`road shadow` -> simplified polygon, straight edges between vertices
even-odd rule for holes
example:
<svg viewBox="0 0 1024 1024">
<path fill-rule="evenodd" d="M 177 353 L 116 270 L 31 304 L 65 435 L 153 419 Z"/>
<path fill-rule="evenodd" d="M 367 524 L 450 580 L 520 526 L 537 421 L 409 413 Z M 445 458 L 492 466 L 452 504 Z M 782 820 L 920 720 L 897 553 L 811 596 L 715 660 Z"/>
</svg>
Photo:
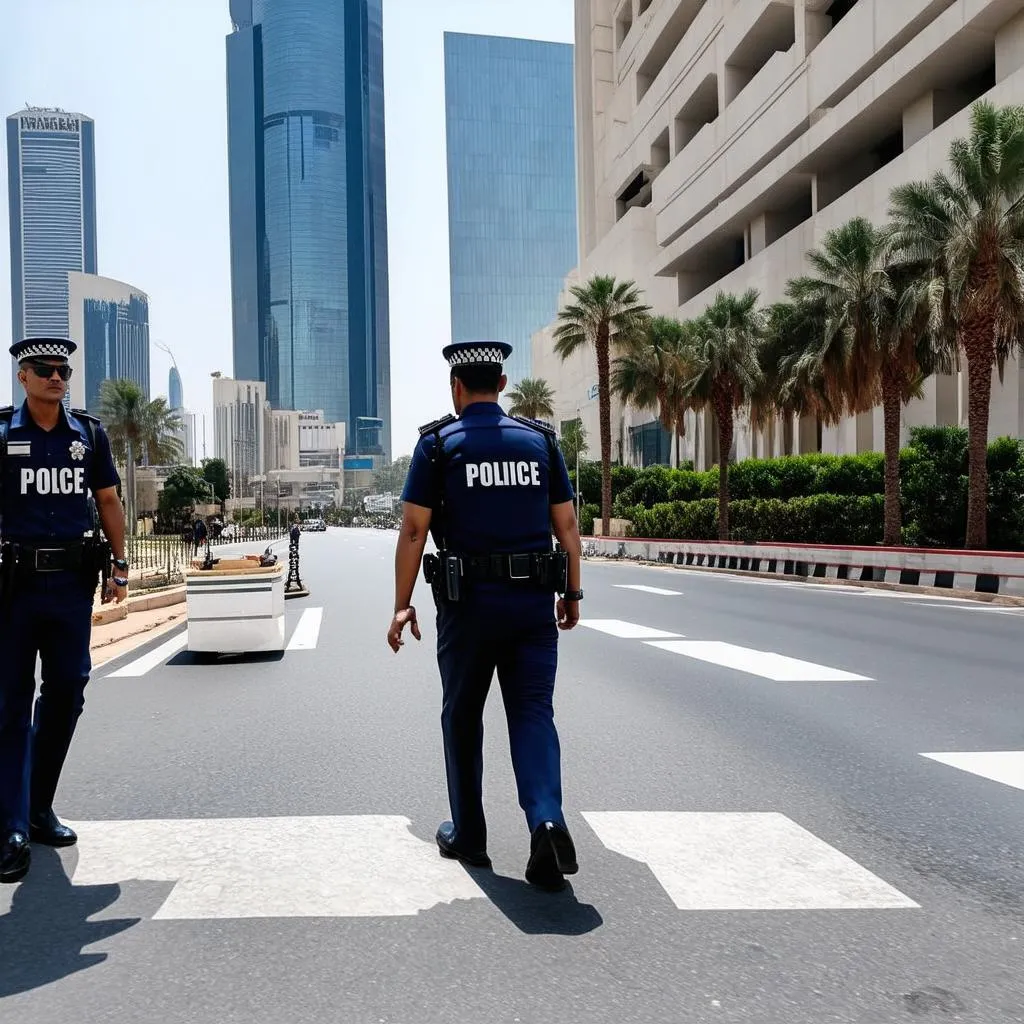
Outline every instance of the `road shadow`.
<svg viewBox="0 0 1024 1024">
<path fill-rule="evenodd" d="M 579 903 L 570 883 L 561 892 L 549 893 L 520 879 L 498 874 L 490 870 L 470 868 L 463 864 L 465 869 L 495 907 L 503 913 L 509 921 L 525 934 L 532 935 L 547 934 L 569 936 L 581 936 L 595 930 L 603 924 L 603 919 L 594 905 Z"/>
<path fill-rule="evenodd" d="M 84 953 L 83 948 L 126 930 L 139 923 L 142 918 L 114 919 L 91 922 L 87 919 L 110 906 L 121 896 L 121 886 L 117 884 L 74 886 L 56 850 L 33 845 L 31 871 L 12 893 L 10 911 L 0 917 L 0 999 L 47 985 L 107 961 L 107 953 Z"/>
<path fill-rule="evenodd" d="M 178 667 L 206 667 L 214 664 L 233 665 L 253 665 L 277 663 L 282 661 L 285 656 L 285 651 L 256 652 L 237 654 L 221 654 L 213 653 L 181 651 L 168 660 L 167 665 Z"/>
</svg>

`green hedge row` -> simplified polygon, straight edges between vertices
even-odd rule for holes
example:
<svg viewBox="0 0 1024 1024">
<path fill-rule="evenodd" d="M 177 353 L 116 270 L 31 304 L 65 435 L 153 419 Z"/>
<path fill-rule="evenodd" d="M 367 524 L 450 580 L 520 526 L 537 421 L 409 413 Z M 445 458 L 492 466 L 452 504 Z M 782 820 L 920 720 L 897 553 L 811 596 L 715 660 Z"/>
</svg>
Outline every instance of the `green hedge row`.
<svg viewBox="0 0 1024 1024">
<path fill-rule="evenodd" d="M 882 538 L 883 455 L 873 452 L 852 456 L 808 455 L 742 461 L 730 467 L 731 528 L 734 538 L 816 543 L 875 544 Z M 912 429 L 909 444 L 900 454 L 903 543 L 913 546 L 960 548 L 964 546 L 967 504 L 968 442 L 966 429 L 949 427 Z M 717 537 L 718 467 L 705 472 L 656 466 L 641 470 L 613 466 L 614 517 L 632 520 L 637 536 L 707 539 Z M 1003 437 L 989 444 L 989 548 L 1024 551 L 1024 442 Z M 582 500 L 600 516 L 600 465 L 581 465 Z"/>
<path fill-rule="evenodd" d="M 884 499 L 881 495 L 861 496 L 845 496 L 819 494 L 785 501 L 778 499 L 746 499 L 730 502 L 730 519 L 732 539 L 748 542 L 777 542 L 868 545 L 876 543 L 882 536 Z M 660 503 L 649 510 L 639 505 L 628 511 L 636 536 L 663 539 L 717 540 L 718 500 L 706 498 L 695 501 Z"/>
</svg>

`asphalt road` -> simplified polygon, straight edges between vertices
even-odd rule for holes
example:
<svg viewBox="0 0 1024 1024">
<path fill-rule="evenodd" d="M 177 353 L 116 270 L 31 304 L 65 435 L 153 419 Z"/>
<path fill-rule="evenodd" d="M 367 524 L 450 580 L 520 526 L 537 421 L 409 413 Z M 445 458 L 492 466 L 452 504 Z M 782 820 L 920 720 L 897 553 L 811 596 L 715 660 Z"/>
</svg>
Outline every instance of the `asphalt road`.
<svg viewBox="0 0 1024 1024">
<path fill-rule="evenodd" d="M 0 891 L 0 1022 L 291 1024 L 746 1022 L 781 1024 L 1024 1021 L 1024 734 L 1021 611 L 954 600 L 593 562 L 584 567 L 585 625 L 562 637 L 555 711 L 563 747 L 565 806 L 582 865 L 569 890 L 552 897 L 522 881 L 529 841 L 516 800 L 500 700 L 491 697 L 485 726 L 485 787 L 494 872 L 469 871 L 437 856 L 432 833 L 447 814 L 431 600 L 422 582 L 416 592 L 425 634 L 394 656 L 384 643 L 391 607 L 393 533 L 334 531 L 302 538 L 302 569 L 312 594 L 287 604 L 288 652 L 203 664 L 167 639 L 104 666 L 94 680 L 58 798 L 57 811 L 81 831 L 79 847 L 58 854 L 38 847 L 29 879 Z"/>
</svg>

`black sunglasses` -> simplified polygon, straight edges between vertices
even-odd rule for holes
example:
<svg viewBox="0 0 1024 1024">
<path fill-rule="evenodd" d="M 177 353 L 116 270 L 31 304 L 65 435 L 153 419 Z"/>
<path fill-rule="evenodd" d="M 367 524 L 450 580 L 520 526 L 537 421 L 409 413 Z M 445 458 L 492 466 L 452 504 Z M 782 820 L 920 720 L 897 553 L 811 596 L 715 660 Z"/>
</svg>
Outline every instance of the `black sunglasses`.
<svg viewBox="0 0 1024 1024">
<path fill-rule="evenodd" d="M 39 362 L 27 362 L 25 365 L 30 368 L 37 377 L 44 379 L 50 379 L 55 371 L 62 381 L 68 381 L 72 375 L 72 366 L 65 364 L 55 365 Z"/>
</svg>

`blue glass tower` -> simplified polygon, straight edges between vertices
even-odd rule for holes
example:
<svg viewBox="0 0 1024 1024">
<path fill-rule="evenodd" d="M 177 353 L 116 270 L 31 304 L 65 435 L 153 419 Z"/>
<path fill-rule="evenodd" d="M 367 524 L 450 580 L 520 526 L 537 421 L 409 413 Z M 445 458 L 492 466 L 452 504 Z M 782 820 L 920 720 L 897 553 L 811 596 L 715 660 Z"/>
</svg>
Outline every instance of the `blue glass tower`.
<svg viewBox="0 0 1024 1024">
<path fill-rule="evenodd" d="M 531 373 L 531 335 L 554 319 L 564 277 L 578 262 L 574 133 L 574 92 L 573 45 L 451 33 L 444 34 L 447 131 L 448 191 L 452 326 L 452 341 L 495 339 L 510 342 L 515 350 L 505 366 L 510 386 Z"/>
<path fill-rule="evenodd" d="M 169 372 L 168 395 L 168 404 L 170 409 L 175 410 L 183 408 L 184 404 L 183 399 L 183 387 L 181 377 L 176 365 L 171 367 Z"/>
<path fill-rule="evenodd" d="M 354 453 L 361 440 L 367 455 L 390 453 L 390 386 L 381 0 L 230 0 L 234 31 L 227 39 L 229 157 L 235 377 L 266 381 L 269 401 L 274 408 L 324 411 L 327 420 L 347 423 L 347 449 Z M 358 425 L 379 419 L 382 428 L 368 433 Z"/>
<path fill-rule="evenodd" d="M 7 141 L 11 266 L 12 332 L 14 342 L 28 336 L 69 337 L 68 292 L 68 271 L 97 273 L 95 139 L 93 120 L 82 115 L 55 109 L 29 108 L 7 117 Z M 12 395 L 17 402 L 21 391 L 14 370 Z"/>
</svg>

